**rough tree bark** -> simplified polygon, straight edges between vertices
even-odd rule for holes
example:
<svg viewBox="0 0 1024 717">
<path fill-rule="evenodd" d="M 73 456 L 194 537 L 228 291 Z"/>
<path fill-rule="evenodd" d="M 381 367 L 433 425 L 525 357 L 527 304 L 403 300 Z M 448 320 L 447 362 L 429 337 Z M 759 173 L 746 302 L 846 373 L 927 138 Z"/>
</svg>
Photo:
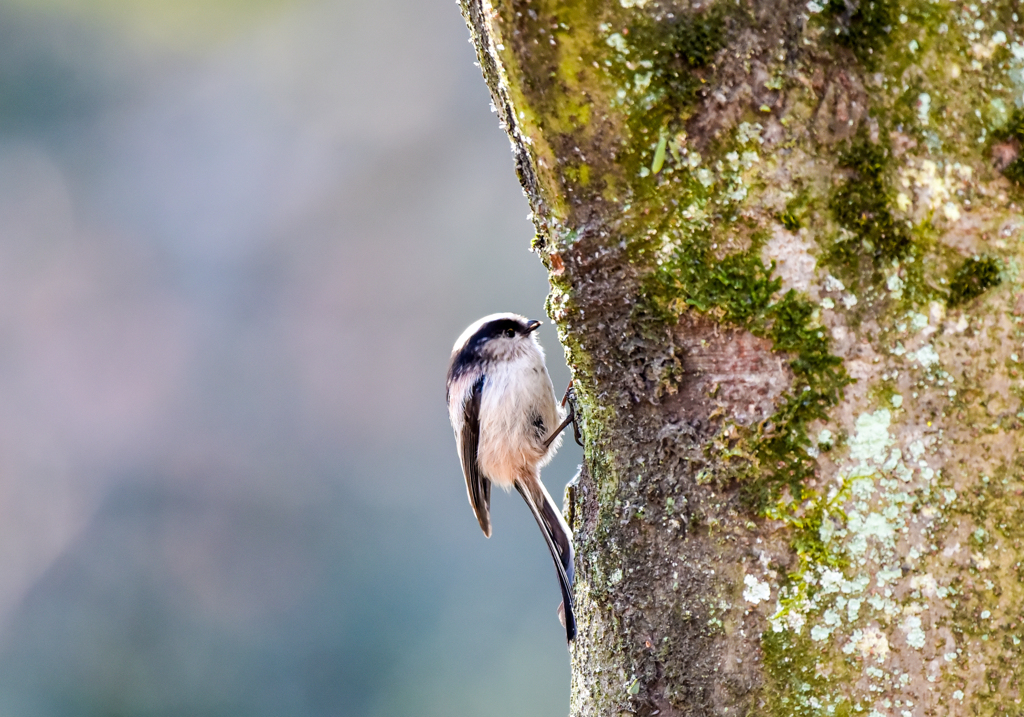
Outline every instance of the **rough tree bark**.
<svg viewBox="0 0 1024 717">
<path fill-rule="evenodd" d="M 1024 48 L 1016 3 L 1004 0 L 615 0 L 461 0 L 486 81 L 511 144 L 537 230 L 534 247 L 550 272 L 549 313 L 560 329 L 578 392 L 586 442 L 584 471 L 567 495 L 567 516 L 576 535 L 579 635 L 572 647 L 572 715 L 1020 715 L 1024 623 L 1022 469 L 1022 230 Z"/>
</svg>

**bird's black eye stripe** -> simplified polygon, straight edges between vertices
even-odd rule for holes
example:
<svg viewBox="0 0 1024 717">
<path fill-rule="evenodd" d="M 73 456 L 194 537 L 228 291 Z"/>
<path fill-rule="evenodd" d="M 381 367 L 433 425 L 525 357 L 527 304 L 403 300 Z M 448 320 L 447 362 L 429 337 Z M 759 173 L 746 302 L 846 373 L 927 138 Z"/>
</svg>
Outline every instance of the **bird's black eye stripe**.
<svg viewBox="0 0 1024 717">
<path fill-rule="evenodd" d="M 525 331 L 525 327 L 517 320 L 504 318 L 489 322 L 480 327 L 467 341 L 463 351 L 474 355 L 488 340 L 504 337 L 513 337 Z"/>
<path fill-rule="evenodd" d="M 449 365 L 448 380 L 448 385 L 473 368 L 490 359 L 485 352 L 485 348 L 488 342 L 494 339 L 506 337 L 513 338 L 519 335 L 526 335 L 530 331 L 524 323 L 516 319 L 503 317 L 484 323 L 477 330 L 466 342 L 462 347 L 454 351 Z"/>
</svg>

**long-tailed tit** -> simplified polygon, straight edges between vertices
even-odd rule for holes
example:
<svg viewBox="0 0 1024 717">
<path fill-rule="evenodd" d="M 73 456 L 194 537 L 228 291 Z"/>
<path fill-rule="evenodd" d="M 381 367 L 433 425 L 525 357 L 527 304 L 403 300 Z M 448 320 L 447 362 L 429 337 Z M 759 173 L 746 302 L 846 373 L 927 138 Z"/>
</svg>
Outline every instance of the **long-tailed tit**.
<svg viewBox="0 0 1024 717">
<path fill-rule="evenodd" d="M 563 419 L 544 360 L 544 353 L 534 333 L 540 323 L 509 312 L 487 316 L 471 324 L 455 342 L 447 374 L 447 402 L 470 501 L 485 537 L 492 535 L 489 510 L 491 482 L 508 491 L 514 486 L 524 499 L 540 527 L 557 569 L 561 589 L 567 638 L 570 642 L 576 635 L 572 584 L 574 575 L 572 534 L 560 511 L 540 480 L 540 469 L 550 461 L 561 442 L 560 432 L 572 418 Z"/>
</svg>

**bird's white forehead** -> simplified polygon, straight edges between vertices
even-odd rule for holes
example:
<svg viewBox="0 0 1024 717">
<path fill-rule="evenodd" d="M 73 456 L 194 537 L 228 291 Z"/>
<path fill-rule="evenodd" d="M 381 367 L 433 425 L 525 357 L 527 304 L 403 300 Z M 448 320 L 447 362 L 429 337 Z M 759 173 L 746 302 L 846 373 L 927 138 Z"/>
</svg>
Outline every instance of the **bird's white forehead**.
<svg viewBox="0 0 1024 717">
<path fill-rule="evenodd" d="M 464 346 L 473 335 L 485 324 L 492 321 L 505 319 L 509 319 L 521 322 L 525 324 L 528 320 L 524 316 L 514 313 L 506 312 L 489 315 L 481 318 L 471 324 L 466 328 L 455 342 L 453 346 L 453 351 L 457 350 Z"/>
</svg>

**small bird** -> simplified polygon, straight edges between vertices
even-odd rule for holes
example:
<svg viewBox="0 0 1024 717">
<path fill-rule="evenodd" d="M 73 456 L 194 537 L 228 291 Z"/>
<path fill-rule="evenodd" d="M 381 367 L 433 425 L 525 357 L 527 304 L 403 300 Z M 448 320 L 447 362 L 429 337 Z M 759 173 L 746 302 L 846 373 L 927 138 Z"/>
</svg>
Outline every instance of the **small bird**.
<svg viewBox="0 0 1024 717">
<path fill-rule="evenodd" d="M 471 506 L 486 537 L 491 537 L 490 504 L 491 482 L 508 491 L 514 486 L 524 499 L 542 531 L 557 569 L 561 589 L 567 641 L 572 641 L 576 634 L 572 585 L 574 574 L 573 536 L 560 511 L 540 480 L 540 469 L 550 461 L 561 442 L 560 433 L 572 419 L 572 412 L 564 419 L 545 365 L 544 353 L 534 333 L 541 323 L 510 312 L 486 316 L 470 325 L 454 344 L 447 375 L 447 402 Z"/>
</svg>

